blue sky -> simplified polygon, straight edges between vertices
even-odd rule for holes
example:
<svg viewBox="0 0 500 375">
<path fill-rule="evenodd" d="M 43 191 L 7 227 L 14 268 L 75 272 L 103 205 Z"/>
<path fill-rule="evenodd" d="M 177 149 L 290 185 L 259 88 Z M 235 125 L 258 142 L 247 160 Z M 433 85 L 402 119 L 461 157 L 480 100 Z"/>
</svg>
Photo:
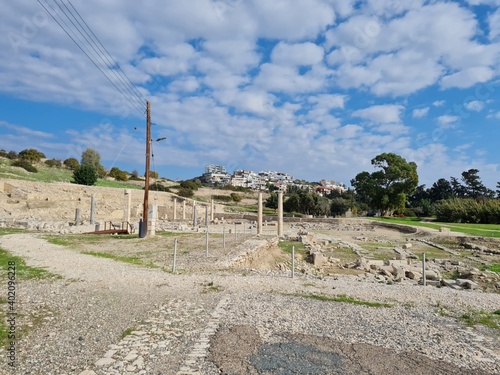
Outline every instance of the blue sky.
<svg viewBox="0 0 500 375">
<path fill-rule="evenodd" d="M 155 169 L 164 177 L 184 179 L 202 174 L 205 164 L 224 164 L 228 169 L 279 170 L 307 180 L 331 179 L 346 183 L 362 170 L 373 171 L 370 160 L 381 152 L 394 152 L 417 164 L 421 183 L 429 186 L 439 178 L 459 177 L 462 171 L 477 167 L 485 185 L 493 189 L 500 178 L 500 0 L 427 1 L 421 0 L 246 0 L 207 0 L 134 2 L 82 0 L 41 0 L 59 18 L 58 4 L 75 7 L 138 90 L 121 95 L 36 1 L 2 1 L 0 37 L 0 148 L 17 151 L 33 147 L 54 158 L 80 157 L 83 150 L 90 146 L 101 153 L 104 167 L 116 166 L 126 170 L 144 171 L 145 116 L 143 98 L 151 101 L 154 140 L 164 136 L 167 140 L 153 144 Z M 117 83 L 110 68 L 94 60 Z"/>
</svg>

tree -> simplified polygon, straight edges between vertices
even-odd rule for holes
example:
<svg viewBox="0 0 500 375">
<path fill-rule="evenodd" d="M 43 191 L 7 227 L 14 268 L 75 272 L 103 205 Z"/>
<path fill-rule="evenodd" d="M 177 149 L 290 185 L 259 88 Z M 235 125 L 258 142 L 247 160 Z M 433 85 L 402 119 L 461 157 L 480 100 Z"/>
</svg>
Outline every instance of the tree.
<svg viewBox="0 0 500 375">
<path fill-rule="evenodd" d="M 349 204 L 351 203 L 347 200 L 343 198 L 334 198 L 332 200 L 330 208 L 332 216 L 336 217 L 344 215 L 349 209 Z"/>
<path fill-rule="evenodd" d="M 453 197 L 458 198 L 464 198 L 466 195 L 466 187 L 462 185 L 458 179 L 454 177 L 450 177 L 450 184 L 452 188 L 453 196 Z"/>
<path fill-rule="evenodd" d="M 27 149 L 20 151 L 18 157 L 31 163 L 38 162 L 43 158 L 45 158 L 45 155 L 41 152 L 35 149 Z"/>
<path fill-rule="evenodd" d="M 0 151 L 0 157 L 4 157 L 7 158 L 8 156 L 8 154 L 6 150 L 2 149 Z"/>
<path fill-rule="evenodd" d="M 76 158 L 69 158 L 65 160 L 64 160 L 63 164 L 69 169 L 71 170 L 75 170 L 80 164 Z"/>
<path fill-rule="evenodd" d="M 500 200 L 500 181 L 498 182 L 497 183 L 496 188 L 497 198 L 499 198 Z"/>
<path fill-rule="evenodd" d="M 383 153 L 371 160 L 372 165 L 380 170 L 372 173 L 362 172 L 355 177 L 350 183 L 355 187 L 357 193 L 374 209 L 380 210 L 382 216 L 385 216 L 389 211 L 398 209 L 401 210 L 405 208 L 406 198 L 414 192 L 418 184 L 417 164 L 413 162 L 408 162 L 402 157 L 393 153 Z"/>
<path fill-rule="evenodd" d="M 478 177 L 479 169 L 470 169 L 467 171 L 462 172 L 462 180 L 465 184 L 465 194 L 467 197 L 476 198 L 487 195 L 487 188 L 483 184 L 479 176 Z"/>
<path fill-rule="evenodd" d="M 96 169 L 94 166 L 87 164 L 83 164 L 76 168 L 73 174 L 74 183 L 84 185 L 90 186 L 94 185 L 97 181 L 98 177 Z"/>
<path fill-rule="evenodd" d="M 428 192 L 429 194 L 429 199 L 433 202 L 435 202 L 452 198 L 454 194 L 452 186 L 450 182 L 444 178 L 440 178 L 432 185 Z"/>
<path fill-rule="evenodd" d="M 266 207 L 277 210 L 276 209 L 278 208 L 278 194 L 274 192 L 272 192 L 269 197 L 265 200 L 265 207 Z"/>
<path fill-rule="evenodd" d="M 53 167 L 59 168 L 63 165 L 62 164 L 60 160 L 53 159 L 49 159 L 44 162 L 47 166 L 48 166 L 52 168 Z"/>
<path fill-rule="evenodd" d="M 12 150 L 7 153 L 7 158 L 11 160 L 17 159 L 18 157 L 17 153 L 14 151 Z"/>
</svg>

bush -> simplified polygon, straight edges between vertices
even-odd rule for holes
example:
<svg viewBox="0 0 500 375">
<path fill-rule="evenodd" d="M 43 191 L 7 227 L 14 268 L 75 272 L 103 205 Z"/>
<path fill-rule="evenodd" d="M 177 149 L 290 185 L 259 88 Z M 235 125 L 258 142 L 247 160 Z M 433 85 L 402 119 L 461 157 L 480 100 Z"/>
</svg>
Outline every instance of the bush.
<svg viewBox="0 0 500 375">
<path fill-rule="evenodd" d="M 13 160 L 18 158 L 18 156 L 16 152 L 14 151 L 9 151 L 7 154 L 7 158 Z"/>
<path fill-rule="evenodd" d="M 212 195 L 212 199 L 216 201 L 225 202 L 230 202 L 234 199 L 230 196 L 226 195 Z"/>
<path fill-rule="evenodd" d="M 108 175 L 114 178 L 118 181 L 127 181 L 128 179 L 128 173 L 119 169 L 120 168 L 114 167 L 113 167 Z"/>
<path fill-rule="evenodd" d="M 230 196 L 234 202 L 241 202 L 242 200 L 242 196 L 236 193 L 231 193 Z"/>
<path fill-rule="evenodd" d="M 181 188 L 190 189 L 195 191 L 199 188 L 201 187 L 201 183 L 198 184 L 197 182 L 191 180 L 188 180 L 180 182 L 180 186 Z"/>
<path fill-rule="evenodd" d="M 149 189 L 149 190 L 156 191 L 170 192 L 170 189 L 162 184 L 157 182 L 150 184 Z"/>
<path fill-rule="evenodd" d="M 75 170 L 80 164 L 78 160 L 75 158 L 69 158 L 65 160 L 64 160 L 63 164 L 69 169 L 71 170 Z"/>
<path fill-rule="evenodd" d="M 186 188 L 182 188 L 177 192 L 177 196 L 178 195 L 182 197 L 190 198 L 194 196 L 194 191 L 191 189 Z"/>
<path fill-rule="evenodd" d="M 43 158 L 45 158 L 45 155 L 41 152 L 35 149 L 26 149 L 19 152 L 19 158 L 26 160 L 32 163 L 34 162 L 38 162 Z"/>
<path fill-rule="evenodd" d="M 53 159 L 49 159 L 51 160 L 46 160 L 44 163 L 48 166 L 52 168 L 53 167 L 59 168 L 62 167 L 62 162 L 59 160 Z"/>
<path fill-rule="evenodd" d="M 95 167 L 87 164 L 88 165 L 82 165 L 75 169 L 73 175 L 74 183 L 84 185 L 90 186 L 94 185 L 97 181 L 98 177 L 97 172 Z"/>
<path fill-rule="evenodd" d="M 500 200 L 496 199 L 483 199 L 477 200 L 470 198 L 465 199 L 453 198 L 454 199 L 443 200 L 437 203 L 435 207 L 435 213 L 438 221 L 449 222 L 473 223 L 490 224 L 500 224 Z"/>
<path fill-rule="evenodd" d="M 35 173 L 39 172 L 38 171 L 31 163 L 26 160 L 17 160 L 11 163 L 12 167 L 13 166 L 22 168 L 29 172 Z"/>
<path fill-rule="evenodd" d="M 8 154 L 6 150 L 2 149 L 0 151 L 0 157 L 4 157 L 7 158 L 8 156 Z"/>
</svg>

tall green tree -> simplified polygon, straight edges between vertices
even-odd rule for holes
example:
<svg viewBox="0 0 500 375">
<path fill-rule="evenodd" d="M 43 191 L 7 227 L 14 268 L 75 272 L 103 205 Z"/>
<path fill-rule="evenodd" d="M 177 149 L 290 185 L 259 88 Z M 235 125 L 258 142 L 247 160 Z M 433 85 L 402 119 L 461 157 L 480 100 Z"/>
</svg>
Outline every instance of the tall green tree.
<svg viewBox="0 0 500 375">
<path fill-rule="evenodd" d="M 83 164 L 76 168 L 73 174 L 74 183 L 78 184 L 90 186 L 95 185 L 98 178 L 97 172 L 94 166 L 86 164 Z"/>
<path fill-rule="evenodd" d="M 380 211 L 382 216 L 384 216 L 391 211 L 399 209 L 404 209 L 407 200 L 407 196 L 412 195 L 418 184 L 418 179 L 417 166 L 415 162 L 408 162 L 402 157 L 393 153 L 384 153 L 377 156 L 371 160 L 371 164 L 376 168 L 381 169 L 372 173 L 362 172 L 351 181 L 351 185 L 367 200 L 372 208 Z"/>
<path fill-rule="evenodd" d="M 95 150 L 91 148 L 87 148 L 83 153 L 82 151 L 81 165 L 89 165 L 94 167 L 99 177 L 103 178 L 106 174 L 105 170 L 101 163 L 101 157 L 99 153 Z"/>
<path fill-rule="evenodd" d="M 464 182 L 465 192 L 465 196 L 472 198 L 476 198 L 487 195 L 487 188 L 483 184 L 478 174 L 480 170 L 476 169 L 469 169 L 469 170 L 462 172 L 462 181 Z"/>
<path fill-rule="evenodd" d="M 500 200 L 500 180 L 499 182 L 497 182 L 496 188 L 497 190 L 496 189 L 497 198 L 499 198 Z"/>
<path fill-rule="evenodd" d="M 435 202 L 452 198 L 454 194 L 452 186 L 450 182 L 444 178 L 440 178 L 435 182 L 433 184 L 429 190 L 429 199 L 433 202 Z"/>
</svg>

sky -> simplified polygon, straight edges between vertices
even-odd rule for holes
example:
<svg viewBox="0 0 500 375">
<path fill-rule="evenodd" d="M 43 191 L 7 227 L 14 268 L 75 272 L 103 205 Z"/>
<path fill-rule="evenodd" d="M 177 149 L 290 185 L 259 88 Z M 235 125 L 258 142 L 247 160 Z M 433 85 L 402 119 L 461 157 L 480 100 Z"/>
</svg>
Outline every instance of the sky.
<svg viewBox="0 0 500 375">
<path fill-rule="evenodd" d="M 272 0 L 149 0 L 143 1 L 39 0 L 73 37 L 77 45 L 36 0 L 0 1 L 0 149 L 19 151 L 34 147 L 53 159 L 79 158 L 88 146 L 100 152 L 104 168 L 145 171 L 145 100 L 151 102 L 153 169 L 169 179 L 186 179 L 201 175 L 206 164 L 222 164 L 229 170 L 277 170 L 308 181 L 329 179 L 348 184 L 361 171 L 375 172 L 370 160 L 383 152 L 392 152 L 417 163 L 420 183 L 429 186 L 440 178 L 459 177 L 464 170 L 477 168 L 484 184 L 493 189 L 500 177 L 500 0 Z M 104 50 L 91 50 L 91 43 L 74 33 L 75 27 L 63 16 L 71 11 L 83 19 L 113 59 L 104 60 Z"/>
</svg>

